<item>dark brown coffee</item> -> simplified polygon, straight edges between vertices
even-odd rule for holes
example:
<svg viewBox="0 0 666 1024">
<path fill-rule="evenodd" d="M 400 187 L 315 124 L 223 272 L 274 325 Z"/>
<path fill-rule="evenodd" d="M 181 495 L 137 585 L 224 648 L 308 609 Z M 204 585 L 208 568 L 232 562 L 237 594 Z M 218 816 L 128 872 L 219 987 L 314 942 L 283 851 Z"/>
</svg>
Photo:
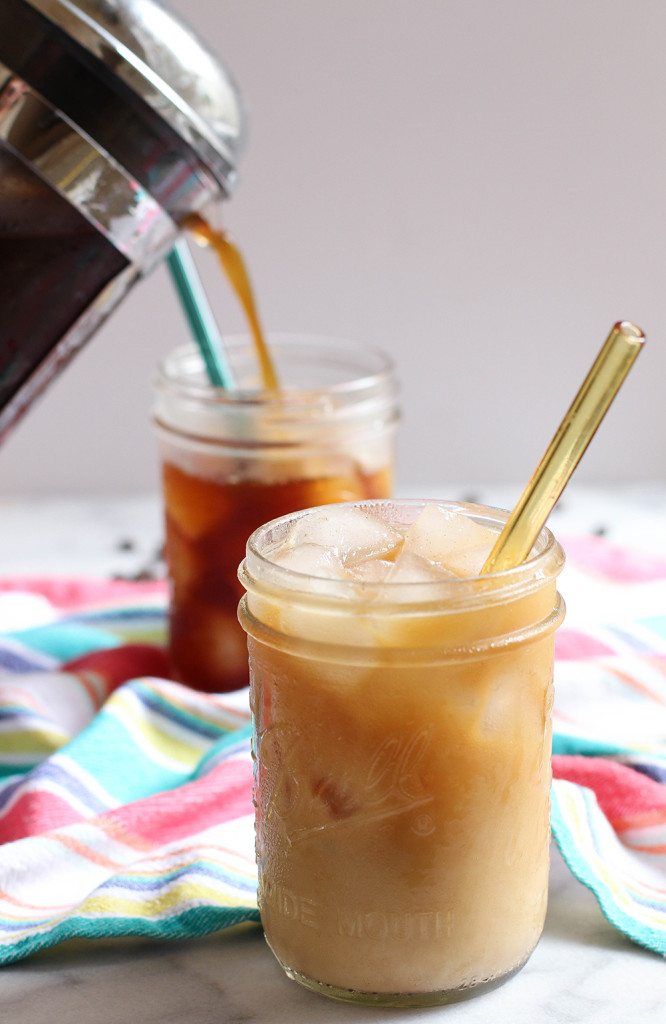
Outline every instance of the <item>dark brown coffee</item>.
<svg viewBox="0 0 666 1024">
<path fill-rule="evenodd" d="M 127 266 L 127 260 L 75 208 L 0 142 L 0 353 L 0 410 L 5 408 L 85 310 L 91 305 L 107 284 Z M 66 350 L 52 368 L 52 377 L 72 353 Z M 50 379 L 47 373 L 41 387 Z"/>
</svg>

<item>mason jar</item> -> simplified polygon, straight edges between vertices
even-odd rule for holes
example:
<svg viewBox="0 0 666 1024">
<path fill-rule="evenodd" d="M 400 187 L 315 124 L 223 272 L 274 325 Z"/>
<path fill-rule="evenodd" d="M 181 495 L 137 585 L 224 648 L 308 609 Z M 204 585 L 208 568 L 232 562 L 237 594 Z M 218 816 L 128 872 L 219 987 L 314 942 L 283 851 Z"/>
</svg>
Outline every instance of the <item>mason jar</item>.
<svg viewBox="0 0 666 1024">
<path fill-rule="evenodd" d="M 248 635 L 251 703 L 254 723 L 256 838 L 261 918 L 267 941 L 288 975 L 311 989 L 339 999 L 386 1006 L 435 1005 L 477 993 L 510 977 L 525 963 L 541 935 L 546 911 L 549 864 L 549 807 L 554 634 L 565 613 L 555 583 L 564 561 L 562 549 L 547 528 L 542 531 L 528 560 L 516 568 L 487 575 L 459 576 L 427 582 L 373 582 L 371 577 L 326 579 L 326 568 L 309 572 L 293 553 L 301 538 L 315 537 L 310 524 L 323 510 L 308 510 L 276 519 L 253 533 L 238 575 L 246 590 L 238 615 Z M 402 533 L 414 522 L 426 502 L 389 501 L 359 504 Z M 438 502 L 437 506 L 499 533 L 507 514 L 478 505 Z"/>
<path fill-rule="evenodd" d="M 385 353 L 337 339 L 275 336 L 268 339 L 280 384 L 278 393 L 261 389 L 257 376 L 257 363 L 252 340 L 242 337 L 225 340 L 225 352 L 237 384 L 233 391 L 209 385 L 200 351 L 193 345 L 180 346 L 165 359 L 156 377 L 153 416 L 161 458 L 166 536 L 166 559 L 170 588 L 169 649 L 174 677 L 196 688 L 210 692 L 234 690 L 248 684 L 246 638 L 237 621 L 237 606 L 242 593 L 236 572 L 250 534 L 267 519 L 310 506 L 355 499 L 387 497 L 392 493 L 395 431 L 398 420 L 397 385 L 392 362 Z"/>
</svg>

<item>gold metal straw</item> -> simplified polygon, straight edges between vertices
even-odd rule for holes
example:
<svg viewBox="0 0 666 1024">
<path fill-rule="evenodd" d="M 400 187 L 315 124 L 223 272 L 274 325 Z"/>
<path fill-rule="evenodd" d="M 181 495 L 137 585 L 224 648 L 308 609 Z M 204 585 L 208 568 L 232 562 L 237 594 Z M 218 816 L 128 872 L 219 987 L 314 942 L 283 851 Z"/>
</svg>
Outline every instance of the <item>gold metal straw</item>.
<svg viewBox="0 0 666 1024">
<path fill-rule="evenodd" d="M 620 322 L 615 324 L 573 402 L 507 522 L 481 571 L 487 573 L 515 567 L 527 558 L 538 535 L 616 395 L 645 341 L 644 333 L 632 322 Z"/>
</svg>

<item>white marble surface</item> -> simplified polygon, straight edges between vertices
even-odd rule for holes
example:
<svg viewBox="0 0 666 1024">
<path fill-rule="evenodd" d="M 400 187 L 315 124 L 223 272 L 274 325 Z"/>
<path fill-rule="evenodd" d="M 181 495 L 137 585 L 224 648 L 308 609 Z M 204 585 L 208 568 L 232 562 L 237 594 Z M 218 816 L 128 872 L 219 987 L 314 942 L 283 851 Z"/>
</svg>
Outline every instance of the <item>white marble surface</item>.
<svg viewBox="0 0 666 1024">
<path fill-rule="evenodd" d="M 156 495 L 148 494 L 129 497 L 41 497 L 25 498 L 0 495 L 0 574 L 21 573 L 77 573 L 129 576 L 146 569 L 154 571 L 162 539 L 162 512 Z M 602 532 L 617 542 L 636 542 L 652 550 L 666 551 L 666 483 L 630 484 L 623 488 L 579 487 L 572 483 L 551 515 L 548 525 L 558 535 Z M 477 501 L 505 508 L 512 507 L 521 492 L 517 485 L 494 485 L 458 484 L 435 487 L 430 484 L 403 490 L 404 496 Z"/>
<path fill-rule="evenodd" d="M 0 974 L 0 1019 L 10 1024 L 45 1024 L 51 1021 L 72 1024 L 214 1024 L 370 1024 L 374 1021 L 406 1022 L 416 1020 L 442 1024 L 659 1024 L 666 1020 L 666 967 L 662 959 L 633 945 L 606 923 L 590 893 L 573 880 L 558 856 L 553 862 L 549 910 L 544 936 L 529 962 L 518 975 L 500 988 L 463 1003 L 424 1010 L 379 1010 L 339 1004 L 309 992 L 285 978 L 256 927 L 195 941 L 172 943 L 120 940 L 67 944 L 5 969 Z"/>
<path fill-rule="evenodd" d="M 140 940 L 71 942 L 0 970 L 0 1021 L 11 1024 L 44 1024 L 51 1021 L 73 1024 L 216 1024 L 358 1024 L 375 1021 L 428 1021 L 445 1024 L 666 1024 L 666 965 L 663 959 L 634 945 L 606 922 L 593 896 L 576 881 L 553 849 L 549 909 L 543 938 L 526 967 L 503 987 L 460 1004 L 424 1010 L 376 1010 L 338 1004 L 303 990 L 283 976 L 255 926 L 195 941 L 162 943 Z M 0 573 L 77 573 L 131 576 L 138 572 L 159 570 L 155 556 L 161 541 L 161 515 L 155 496 L 128 499 L 0 499 Z M 618 542 L 637 538 L 641 545 L 666 549 L 666 486 L 649 485 L 616 491 L 570 488 L 550 524 L 559 535 L 603 531 Z M 499 505 L 511 504 L 517 495 L 516 488 L 448 487 L 439 496 L 455 497 L 472 496 Z M 432 487 L 418 493 L 434 496 Z"/>
</svg>

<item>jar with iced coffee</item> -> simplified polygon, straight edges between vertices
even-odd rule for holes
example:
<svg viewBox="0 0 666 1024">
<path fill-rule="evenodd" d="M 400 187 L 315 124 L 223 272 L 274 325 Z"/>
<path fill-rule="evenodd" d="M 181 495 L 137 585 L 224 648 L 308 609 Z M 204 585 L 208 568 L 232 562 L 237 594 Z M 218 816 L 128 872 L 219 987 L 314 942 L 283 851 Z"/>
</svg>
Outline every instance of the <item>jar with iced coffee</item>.
<svg viewBox="0 0 666 1024">
<path fill-rule="evenodd" d="M 388 497 L 392 492 L 395 432 L 398 418 L 396 380 L 391 360 L 381 352 L 339 340 L 276 336 L 268 339 L 280 386 L 279 391 L 266 390 L 259 378 L 255 346 L 248 338 L 226 339 L 225 348 L 236 386 L 226 390 L 209 384 L 201 353 L 190 344 L 175 350 L 162 364 L 157 378 L 153 416 L 160 447 L 166 527 L 166 559 L 170 584 L 169 647 L 174 678 L 207 692 L 229 691 L 248 685 L 247 640 L 237 620 L 237 604 L 243 592 L 236 575 L 248 536 L 266 520 L 306 507 L 349 500 Z"/>
<path fill-rule="evenodd" d="M 561 548 L 547 530 L 542 531 L 527 562 L 514 569 L 480 576 L 481 568 L 507 515 L 475 505 L 391 501 L 342 505 L 285 516 L 263 526 L 250 538 L 239 576 L 247 591 L 238 613 L 248 636 L 254 729 L 256 829 L 260 913 L 267 940 L 289 977 L 334 998 L 388 1006 L 433 1005 L 471 995 L 508 978 L 525 963 L 540 937 L 546 912 L 549 859 L 549 792 L 554 633 L 564 613 L 555 582 L 564 562 Z"/>
</svg>

